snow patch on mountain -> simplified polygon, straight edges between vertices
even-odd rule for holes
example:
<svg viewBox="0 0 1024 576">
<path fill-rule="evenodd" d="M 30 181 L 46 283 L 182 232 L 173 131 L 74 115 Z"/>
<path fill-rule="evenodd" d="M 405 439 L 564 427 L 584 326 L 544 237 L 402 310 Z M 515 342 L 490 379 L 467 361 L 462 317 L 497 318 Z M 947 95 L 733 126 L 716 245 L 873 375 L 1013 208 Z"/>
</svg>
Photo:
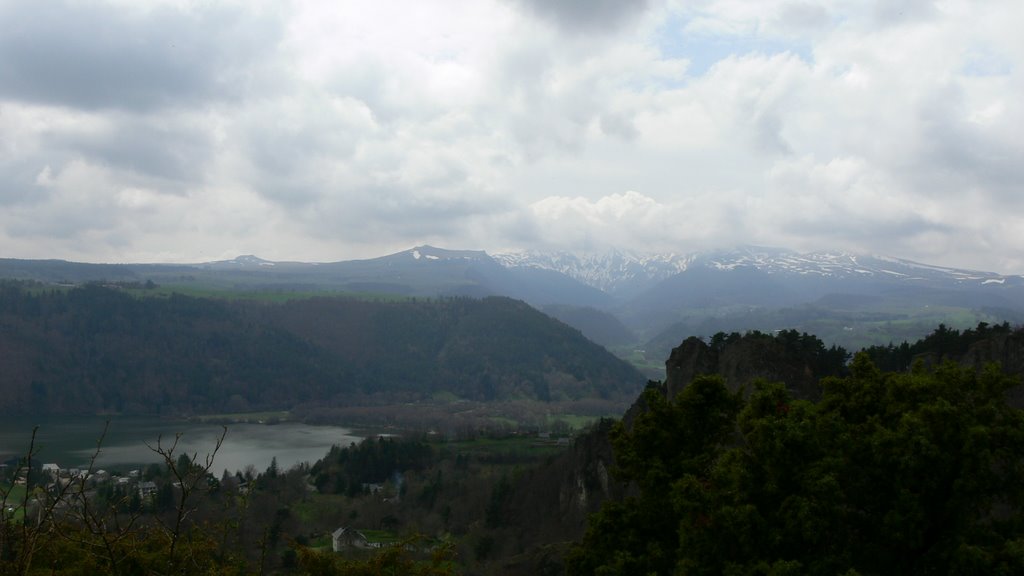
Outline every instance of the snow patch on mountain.
<svg viewBox="0 0 1024 576">
<path fill-rule="evenodd" d="M 483 260 L 487 258 L 486 253 L 482 251 L 466 250 L 451 250 L 439 248 L 427 245 L 423 245 L 389 256 L 383 258 L 399 258 L 410 257 L 415 260 L 439 261 L 440 260 Z"/>
<path fill-rule="evenodd" d="M 733 271 L 743 268 L 752 268 L 768 274 L 790 274 L 834 279 L 875 277 L 892 281 L 951 281 L 958 283 L 1003 284 L 1007 278 L 998 274 L 940 267 L 884 256 L 856 254 L 833 251 L 802 253 L 782 249 L 748 246 L 734 249 L 683 254 L 675 253 L 649 254 L 621 251 L 586 253 L 527 251 L 498 254 L 491 256 L 505 267 L 529 267 L 556 271 L 610 294 L 621 295 L 628 292 L 635 293 L 662 280 L 698 266 L 721 271 Z"/>
<path fill-rule="evenodd" d="M 692 261 L 694 256 L 671 253 L 659 254 L 642 254 L 624 251 L 612 251 L 601 253 L 544 252 L 532 250 L 492 255 L 494 259 L 506 267 L 527 267 L 560 272 L 576 280 L 610 294 L 616 294 L 630 291 L 641 285 L 646 286 L 685 271 Z"/>
</svg>

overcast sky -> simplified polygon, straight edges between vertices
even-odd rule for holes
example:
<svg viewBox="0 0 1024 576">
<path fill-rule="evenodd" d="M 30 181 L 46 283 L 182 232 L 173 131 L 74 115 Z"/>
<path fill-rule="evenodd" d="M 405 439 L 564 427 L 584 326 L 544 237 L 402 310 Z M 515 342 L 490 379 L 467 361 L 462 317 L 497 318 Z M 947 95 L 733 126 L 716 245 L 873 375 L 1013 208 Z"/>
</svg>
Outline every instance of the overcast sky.
<svg viewBox="0 0 1024 576">
<path fill-rule="evenodd" d="M 1017 0 L 956 1 L 644 0 L 280 1 L 0 0 L 0 256 L 108 262 L 197 262 L 251 254 L 274 260 L 334 261 L 382 255 L 427 243 L 447 248 L 675 251 L 753 244 L 811 250 L 848 250 L 1007 273 L 1024 273 L 1024 89 L 1024 2 Z"/>
</svg>

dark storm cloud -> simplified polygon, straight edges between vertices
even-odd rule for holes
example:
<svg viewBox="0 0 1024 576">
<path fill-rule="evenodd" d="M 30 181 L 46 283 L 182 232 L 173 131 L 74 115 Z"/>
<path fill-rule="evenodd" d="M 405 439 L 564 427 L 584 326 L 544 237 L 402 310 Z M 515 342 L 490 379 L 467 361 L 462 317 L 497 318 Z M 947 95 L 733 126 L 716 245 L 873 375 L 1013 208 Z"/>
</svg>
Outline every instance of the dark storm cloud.
<svg viewBox="0 0 1024 576">
<path fill-rule="evenodd" d="M 0 98 L 88 109 L 116 108 L 141 110 L 190 104 L 211 98 L 230 98 L 239 96 L 246 86 L 249 63 L 258 62 L 267 47 L 274 44 L 281 31 L 273 19 L 227 8 L 213 8 L 187 12 L 163 6 L 146 12 L 107 5 L 60 1 L 0 3 Z"/>
<path fill-rule="evenodd" d="M 563 0 L 559 1 L 545 0 L 516 0 L 516 2 L 527 7 L 535 14 L 567 31 L 587 33 L 601 33 L 615 30 L 644 12 L 649 4 L 649 0 Z"/>
</svg>

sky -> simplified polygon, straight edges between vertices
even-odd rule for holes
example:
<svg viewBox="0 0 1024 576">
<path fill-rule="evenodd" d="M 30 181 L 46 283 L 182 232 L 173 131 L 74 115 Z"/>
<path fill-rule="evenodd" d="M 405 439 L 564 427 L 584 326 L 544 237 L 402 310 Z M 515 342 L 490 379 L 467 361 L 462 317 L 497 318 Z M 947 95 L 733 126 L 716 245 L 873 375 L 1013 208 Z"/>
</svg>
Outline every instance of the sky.
<svg viewBox="0 0 1024 576">
<path fill-rule="evenodd" d="M 454 249 L 683 252 L 748 245 L 879 254 L 939 265 L 1024 274 L 1024 41 L 1019 40 L 1024 6 L 1020 0 L 957 1 L 897 0 L 492 0 L 412 1 L 0 0 L 0 257 L 64 259 L 91 262 L 203 262 L 252 253 L 271 260 L 334 261 L 378 256 L 425 244 Z"/>
</svg>

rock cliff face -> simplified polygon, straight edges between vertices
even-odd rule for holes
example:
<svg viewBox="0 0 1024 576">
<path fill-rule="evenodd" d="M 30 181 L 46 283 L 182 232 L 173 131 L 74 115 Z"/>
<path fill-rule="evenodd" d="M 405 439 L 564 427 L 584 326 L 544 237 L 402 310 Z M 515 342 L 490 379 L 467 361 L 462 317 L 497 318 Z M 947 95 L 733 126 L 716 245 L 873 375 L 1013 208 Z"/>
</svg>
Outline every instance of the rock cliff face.
<svg viewBox="0 0 1024 576">
<path fill-rule="evenodd" d="M 970 346 L 966 354 L 958 360 L 961 364 L 981 369 L 987 364 L 996 362 L 1007 374 L 1024 375 L 1024 330 L 1009 334 L 997 334 L 985 340 L 977 342 Z"/>
<path fill-rule="evenodd" d="M 588 433 L 577 438 L 571 448 L 557 458 L 548 466 L 525 473 L 516 492 L 510 500 L 508 508 L 510 515 L 518 524 L 528 526 L 545 540 L 557 540 L 571 534 L 581 534 L 585 528 L 587 516 L 599 509 L 602 502 L 611 497 L 621 497 L 624 493 L 623 487 L 611 477 L 613 458 L 609 435 L 612 425 L 611 421 L 605 420 Z M 545 523 L 553 519 L 558 519 L 557 526 Z"/>
<path fill-rule="evenodd" d="M 527 552 L 507 559 L 502 574 L 562 574 L 561 559 L 567 546 L 583 537 L 589 516 L 598 511 L 607 499 L 620 500 L 625 497 L 628 487 L 614 479 L 612 471 L 614 465 L 611 442 L 609 437 L 613 424 L 612 420 L 603 420 L 591 430 L 576 439 L 572 447 L 545 466 L 526 471 L 522 474 L 505 506 L 505 516 L 508 526 L 513 527 L 509 536 L 515 540 L 517 548 Z"/>
<path fill-rule="evenodd" d="M 711 374 L 721 375 L 731 390 L 735 391 L 759 379 L 785 382 L 796 398 L 813 400 L 821 396 L 817 381 L 826 376 L 842 374 L 842 366 L 834 363 L 827 365 L 823 364 L 814 352 L 788 346 L 785 340 L 764 334 L 754 334 L 735 338 L 718 346 L 710 345 L 695 337 L 690 337 L 672 351 L 666 365 L 666 390 L 669 398 L 673 398 L 697 376 Z"/>
<path fill-rule="evenodd" d="M 996 364 L 1006 373 L 1017 377 L 1023 383 L 1008 391 L 1007 400 L 1011 405 L 1020 409 L 1024 409 L 1024 330 L 1018 330 L 1011 333 L 994 334 L 984 339 L 971 344 L 963 355 L 953 360 L 965 366 L 969 366 L 979 371 L 989 364 Z M 941 360 L 933 354 L 923 354 L 922 358 L 927 365 L 933 365 Z"/>
</svg>

